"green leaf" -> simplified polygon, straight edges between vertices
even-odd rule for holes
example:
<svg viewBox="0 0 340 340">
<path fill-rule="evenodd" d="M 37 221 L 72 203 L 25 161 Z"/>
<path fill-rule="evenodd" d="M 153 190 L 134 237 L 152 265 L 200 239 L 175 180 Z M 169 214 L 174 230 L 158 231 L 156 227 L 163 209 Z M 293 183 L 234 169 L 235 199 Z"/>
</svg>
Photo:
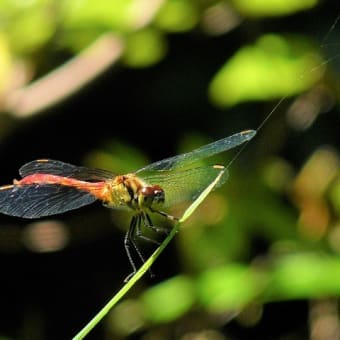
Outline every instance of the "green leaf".
<svg viewBox="0 0 340 340">
<path fill-rule="evenodd" d="M 272 273 L 269 287 L 266 292 L 266 296 L 273 300 L 284 299 L 308 298 L 335 295 L 340 296 L 340 258 L 323 255 L 324 256 L 313 253 L 309 254 L 298 254 L 284 257 L 275 264 L 275 268 Z"/>
<path fill-rule="evenodd" d="M 299 11 L 312 8 L 317 5 L 318 1 L 316 0 L 252 0 L 233 0 L 232 2 L 235 8 L 244 15 L 255 17 L 270 16 L 278 16 L 291 14 Z"/>
<path fill-rule="evenodd" d="M 186 312 L 191 308 L 195 300 L 196 295 L 195 294 L 194 283 L 188 277 L 182 276 L 177 276 L 159 284 L 156 286 L 149 289 L 142 295 L 141 299 L 146 317 L 151 321 L 156 323 L 173 321 Z"/>
<path fill-rule="evenodd" d="M 124 62 L 131 67 L 144 67 L 149 66 L 161 60 L 164 56 L 166 52 L 166 41 L 162 35 L 156 30 L 149 28 L 148 29 L 140 30 L 131 34 L 127 35 L 125 45 L 125 49 L 123 57 Z"/>
<path fill-rule="evenodd" d="M 321 58 L 316 54 L 316 50 L 306 41 L 302 39 L 289 39 L 282 36 L 271 34 L 267 34 L 258 39 L 254 45 L 243 47 L 220 69 L 213 79 L 209 88 L 211 100 L 216 104 L 220 106 L 231 106 L 245 101 L 256 100 L 269 100 L 297 94 L 309 88 L 319 80 L 322 74 L 324 69 L 321 65 Z"/>
<path fill-rule="evenodd" d="M 198 10 L 195 4 L 190 1 L 186 0 L 167 0 L 161 8 L 157 15 L 155 19 L 155 24 L 162 29 L 169 32 L 180 32 L 187 31 L 193 28 L 197 23 L 199 19 L 199 15 Z"/>
<path fill-rule="evenodd" d="M 202 305 L 214 312 L 219 312 L 232 309 L 237 309 L 241 308 L 252 301 L 259 293 L 262 287 L 263 280 L 261 280 L 260 275 L 255 275 L 255 271 L 250 271 L 249 267 L 238 264 L 231 264 L 229 265 L 215 268 L 205 272 L 198 280 L 198 293 Z"/>
</svg>

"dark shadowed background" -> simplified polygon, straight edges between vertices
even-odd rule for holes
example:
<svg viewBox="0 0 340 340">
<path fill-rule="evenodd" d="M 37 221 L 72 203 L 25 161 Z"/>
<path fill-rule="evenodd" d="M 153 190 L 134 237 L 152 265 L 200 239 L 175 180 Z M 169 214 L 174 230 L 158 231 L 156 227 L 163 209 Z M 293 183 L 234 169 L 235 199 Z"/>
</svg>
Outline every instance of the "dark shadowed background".
<svg viewBox="0 0 340 340">
<path fill-rule="evenodd" d="M 223 187 L 213 192 L 190 219 L 153 266 L 154 279 L 146 275 L 91 333 L 88 339 L 339 339 L 340 251 L 339 103 L 340 83 L 339 5 L 337 1 L 241 1 L 191 1 L 187 0 L 131 1 L 8 1 L 0 2 L 0 182 L 5 185 L 19 178 L 18 169 L 26 162 L 40 158 L 51 158 L 78 165 L 108 169 L 118 174 L 133 171 L 151 162 L 177 154 L 246 129 L 257 129 L 280 100 L 285 98 L 230 168 L 230 179 Z M 130 214 L 108 210 L 97 203 L 59 215 L 32 221 L 0 215 L 0 339 L 71 339 L 118 290 L 131 270 L 124 248 L 124 233 L 129 223 Z M 207 160 L 211 163 L 228 164 L 237 149 Z M 148 254 L 155 250 L 154 246 L 141 241 L 141 248 Z M 171 227 L 170 222 L 155 217 L 155 223 Z M 161 235 L 147 234 L 161 239 Z"/>
</svg>

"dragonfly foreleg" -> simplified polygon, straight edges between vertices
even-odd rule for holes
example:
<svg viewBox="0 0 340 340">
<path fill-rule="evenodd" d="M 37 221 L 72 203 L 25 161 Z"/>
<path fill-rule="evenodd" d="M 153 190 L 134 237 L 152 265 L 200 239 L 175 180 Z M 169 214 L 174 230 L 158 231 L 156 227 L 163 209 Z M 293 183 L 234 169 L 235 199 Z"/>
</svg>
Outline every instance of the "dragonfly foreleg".
<svg viewBox="0 0 340 340">
<path fill-rule="evenodd" d="M 159 210 L 154 210 L 156 209 L 149 208 L 151 212 L 160 214 L 161 216 L 165 217 L 170 220 L 175 222 L 179 221 L 179 218 L 176 217 Z"/>
<path fill-rule="evenodd" d="M 137 267 L 131 254 L 131 245 L 135 251 L 140 259 L 142 263 L 145 263 L 145 258 L 138 246 L 135 239 L 137 237 L 135 236 L 140 237 L 141 231 L 142 215 L 135 215 L 137 216 L 133 216 L 128 230 L 125 236 L 124 240 L 124 244 L 125 248 L 128 258 L 133 270 L 133 272 L 127 276 L 124 280 L 124 282 L 125 282 L 129 281 L 132 276 L 134 276 L 137 271 Z M 152 276 L 153 278 L 153 274 L 151 270 L 149 270 L 151 278 Z M 146 239 L 150 242 L 152 240 L 145 237 L 141 237 Z"/>
<path fill-rule="evenodd" d="M 133 270 L 133 272 L 126 277 L 124 281 L 126 282 L 136 273 L 137 269 L 135 263 L 131 254 L 131 244 L 135 249 L 136 247 L 133 241 L 132 236 L 135 231 L 137 222 L 137 216 L 133 216 L 131 220 L 130 226 L 125 235 L 124 241 L 124 245 L 127 255 L 128 259 Z"/>
<path fill-rule="evenodd" d="M 155 232 L 158 233 L 163 233 L 167 235 L 169 233 L 168 229 L 162 227 L 156 226 L 153 223 L 150 217 L 147 213 L 143 213 L 142 217 L 145 227 L 149 228 Z M 153 209 L 152 212 L 154 212 Z"/>
</svg>

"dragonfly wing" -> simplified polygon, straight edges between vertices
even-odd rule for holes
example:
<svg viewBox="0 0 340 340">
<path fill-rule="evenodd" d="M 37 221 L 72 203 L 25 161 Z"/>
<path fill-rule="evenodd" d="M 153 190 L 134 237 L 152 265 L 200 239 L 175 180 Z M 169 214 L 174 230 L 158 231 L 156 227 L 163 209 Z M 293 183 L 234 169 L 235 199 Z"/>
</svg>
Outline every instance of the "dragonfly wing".
<svg viewBox="0 0 340 340">
<path fill-rule="evenodd" d="M 208 185 L 213 182 L 221 171 L 225 172 L 217 185 L 217 187 L 223 184 L 228 179 L 228 173 L 225 167 L 219 166 L 203 166 L 205 167 L 200 167 L 177 171 L 159 171 L 151 172 L 143 178 L 148 184 L 153 185 L 157 184 L 165 191 L 165 201 L 164 206 L 167 207 L 186 201 L 192 201 L 196 199 Z"/>
<path fill-rule="evenodd" d="M 111 172 L 106 170 L 98 169 L 93 169 L 85 167 L 77 166 L 59 161 L 55 160 L 47 159 L 38 159 L 25 164 L 19 170 L 20 175 L 23 177 L 34 174 L 39 173 L 50 174 L 74 178 L 81 180 L 91 180 L 95 181 L 114 178 L 116 176 Z"/>
<path fill-rule="evenodd" d="M 136 173 L 149 170 L 170 170 L 182 167 L 189 164 L 193 163 L 197 161 L 228 150 L 233 148 L 251 139 L 255 136 L 256 132 L 255 130 L 246 130 L 206 145 L 187 153 L 168 158 L 151 164 L 143 168 L 138 170 Z"/>
<path fill-rule="evenodd" d="M 37 218 L 61 213 L 78 208 L 85 205 L 92 203 L 96 200 L 96 197 L 85 191 L 78 190 L 78 189 L 57 184 L 36 184 L 34 185 L 11 185 L 0 187 L 0 212 L 8 215 L 29 218 Z"/>
</svg>

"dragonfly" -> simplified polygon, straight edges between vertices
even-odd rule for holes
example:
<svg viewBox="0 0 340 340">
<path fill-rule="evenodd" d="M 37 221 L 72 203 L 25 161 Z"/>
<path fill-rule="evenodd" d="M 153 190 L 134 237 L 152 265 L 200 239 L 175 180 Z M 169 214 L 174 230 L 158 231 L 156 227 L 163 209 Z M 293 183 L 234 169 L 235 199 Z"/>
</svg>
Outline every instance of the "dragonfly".
<svg viewBox="0 0 340 340">
<path fill-rule="evenodd" d="M 148 239 L 142 234 L 142 227 L 146 227 L 158 232 L 163 229 L 153 225 L 150 214 L 158 214 L 172 221 L 179 219 L 161 210 L 182 202 L 195 200 L 204 190 L 223 170 L 223 175 L 216 186 L 222 185 L 228 178 L 228 168 L 221 165 L 196 165 L 201 160 L 236 147 L 252 139 L 256 135 L 256 130 L 246 130 L 200 147 L 192 151 L 164 159 L 148 165 L 136 171 L 122 175 L 117 175 L 110 171 L 74 165 L 51 159 L 38 159 L 25 164 L 19 169 L 20 179 L 14 179 L 13 184 L 0 186 L 0 213 L 8 215 L 31 219 L 54 215 L 85 206 L 99 200 L 108 208 L 129 210 L 133 214 L 124 239 L 125 249 L 134 274 L 137 270 L 131 251 L 135 251 L 143 263 L 145 259 L 137 244 L 137 237 Z"/>
</svg>

